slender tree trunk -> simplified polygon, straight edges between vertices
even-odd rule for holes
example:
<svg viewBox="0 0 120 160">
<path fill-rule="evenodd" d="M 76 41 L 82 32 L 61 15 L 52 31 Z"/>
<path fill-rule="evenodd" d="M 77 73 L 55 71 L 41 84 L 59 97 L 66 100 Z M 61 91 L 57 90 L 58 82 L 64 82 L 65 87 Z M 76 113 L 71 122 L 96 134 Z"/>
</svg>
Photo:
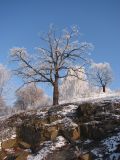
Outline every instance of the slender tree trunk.
<svg viewBox="0 0 120 160">
<path fill-rule="evenodd" d="M 106 92 L 106 88 L 104 84 L 103 89 L 104 94 Z"/>
<path fill-rule="evenodd" d="M 55 76 L 55 81 L 53 87 L 53 105 L 56 105 L 60 103 L 58 102 L 59 100 L 59 95 L 58 82 L 58 76 Z"/>
</svg>

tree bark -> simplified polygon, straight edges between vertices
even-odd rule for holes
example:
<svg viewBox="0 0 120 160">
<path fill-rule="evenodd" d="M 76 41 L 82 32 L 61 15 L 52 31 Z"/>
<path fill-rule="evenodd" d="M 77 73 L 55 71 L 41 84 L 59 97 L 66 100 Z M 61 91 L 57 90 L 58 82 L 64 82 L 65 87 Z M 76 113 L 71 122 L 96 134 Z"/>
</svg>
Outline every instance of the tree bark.
<svg viewBox="0 0 120 160">
<path fill-rule="evenodd" d="M 103 89 L 104 94 L 106 92 L 106 88 L 104 84 Z"/>
<path fill-rule="evenodd" d="M 59 94 L 58 81 L 58 72 L 55 77 L 55 81 L 53 87 L 53 105 L 55 105 L 59 104 L 58 100 L 59 102 Z"/>
</svg>

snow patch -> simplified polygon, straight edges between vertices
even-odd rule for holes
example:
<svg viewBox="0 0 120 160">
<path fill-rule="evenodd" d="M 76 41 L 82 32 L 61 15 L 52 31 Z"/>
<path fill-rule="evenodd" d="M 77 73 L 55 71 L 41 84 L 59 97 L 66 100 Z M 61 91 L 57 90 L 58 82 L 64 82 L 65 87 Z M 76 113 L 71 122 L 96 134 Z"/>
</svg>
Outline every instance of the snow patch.
<svg viewBox="0 0 120 160">
<path fill-rule="evenodd" d="M 90 151 L 95 155 L 95 156 L 100 158 L 104 156 L 103 155 L 99 153 L 102 151 L 98 148 L 96 148 Z"/>
<path fill-rule="evenodd" d="M 47 112 L 48 111 L 45 112 L 41 111 L 37 111 L 36 115 L 41 117 L 44 118 L 46 116 Z"/>
<path fill-rule="evenodd" d="M 113 136 L 102 141 L 105 146 L 106 144 L 106 146 L 108 150 L 108 152 L 112 152 L 116 150 L 117 148 L 117 146 L 120 142 L 120 133 L 119 133 L 115 136 Z"/>
<path fill-rule="evenodd" d="M 65 116 L 70 113 L 74 113 L 74 111 L 79 107 L 76 105 L 70 105 L 66 106 L 63 106 L 65 107 L 61 110 L 63 111 L 58 111 L 57 114 L 60 115 Z"/>
<path fill-rule="evenodd" d="M 44 126 L 52 126 L 58 124 L 64 124 L 65 129 L 66 128 L 71 127 L 77 127 L 79 126 L 70 119 L 71 118 L 66 117 L 60 120 L 56 120 L 58 121 L 52 122 L 51 124 L 47 124 Z"/>
<path fill-rule="evenodd" d="M 94 140 L 87 139 L 84 143 L 84 144 L 88 144 L 92 142 Z"/>
<path fill-rule="evenodd" d="M 54 143 L 50 141 L 43 143 L 44 146 L 46 146 L 42 148 L 36 156 L 32 156 L 30 154 L 27 158 L 27 160 L 44 160 L 48 155 L 49 154 L 58 149 L 64 146 L 65 146 L 66 142 L 66 140 L 61 136 L 60 136 L 56 138 L 56 142 Z"/>
<path fill-rule="evenodd" d="M 102 122 L 98 121 L 91 121 L 83 124 L 87 125 L 91 125 L 100 124 Z"/>
<path fill-rule="evenodd" d="M 111 160 L 120 160 L 120 153 L 114 153 L 109 157 L 110 159 Z"/>
</svg>

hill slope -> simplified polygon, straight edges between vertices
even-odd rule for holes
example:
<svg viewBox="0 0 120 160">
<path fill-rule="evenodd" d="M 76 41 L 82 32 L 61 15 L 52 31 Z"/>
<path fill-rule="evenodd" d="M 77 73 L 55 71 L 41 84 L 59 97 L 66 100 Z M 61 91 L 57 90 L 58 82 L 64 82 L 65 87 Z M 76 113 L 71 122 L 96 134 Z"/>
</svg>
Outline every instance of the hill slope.
<svg viewBox="0 0 120 160">
<path fill-rule="evenodd" d="M 26 159 L 31 160 L 42 160 L 46 159 L 53 160 L 73 160 L 82 158 L 86 160 L 91 160 L 100 159 L 107 160 L 107 159 L 111 160 L 115 157 L 119 160 L 120 156 L 120 97 L 106 97 L 108 98 L 93 99 L 81 102 L 78 102 L 63 104 L 57 106 L 45 107 L 38 110 L 34 110 L 23 112 L 18 113 L 6 118 L 0 118 L 0 134 L 2 142 L 2 148 L 0 152 L 0 156 L 1 160 L 10 157 L 17 160 L 21 159 L 22 160 Z M 16 135 L 16 137 L 12 135 Z"/>
</svg>

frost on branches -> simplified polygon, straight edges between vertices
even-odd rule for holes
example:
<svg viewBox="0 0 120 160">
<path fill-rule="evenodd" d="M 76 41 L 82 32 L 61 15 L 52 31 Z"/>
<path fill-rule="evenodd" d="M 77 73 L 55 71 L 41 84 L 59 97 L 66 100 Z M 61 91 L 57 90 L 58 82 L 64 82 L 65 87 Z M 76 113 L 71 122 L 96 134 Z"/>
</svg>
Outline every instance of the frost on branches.
<svg viewBox="0 0 120 160">
<path fill-rule="evenodd" d="M 90 72 L 90 77 L 92 84 L 97 86 L 102 87 L 104 93 L 105 91 L 106 93 L 106 87 L 111 83 L 113 78 L 112 74 L 112 70 L 110 64 L 108 63 L 94 63 L 91 65 Z"/>
<path fill-rule="evenodd" d="M 45 94 L 43 90 L 42 89 L 37 87 L 36 84 L 32 83 L 30 84 L 29 84 L 26 86 L 20 89 L 16 92 L 16 96 L 17 98 L 15 103 L 14 106 L 17 110 L 23 110 L 37 108 L 41 106 L 44 106 L 49 104 L 49 97 L 46 95 Z"/>
<path fill-rule="evenodd" d="M 69 76 L 62 80 L 62 83 L 60 87 L 60 99 L 63 100 L 69 100 L 75 98 L 79 98 L 89 96 L 90 86 L 88 81 L 87 80 L 87 76 L 86 76 L 84 68 L 83 68 L 77 73 L 78 77 L 78 78 L 73 76 Z M 69 71 L 72 72 L 72 70 Z"/>
<path fill-rule="evenodd" d="M 61 84 L 60 87 L 60 101 L 63 102 L 71 102 L 75 100 L 80 100 L 82 97 L 82 101 L 85 98 L 91 98 L 89 97 L 93 98 L 93 97 L 95 98 L 105 96 L 105 95 L 103 95 L 101 88 L 102 87 L 97 85 L 97 86 L 93 83 L 94 81 L 89 78 L 89 74 L 91 77 L 91 74 L 93 79 L 93 75 L 95 76 L 91 70 L 90 71 L 87 75 L 85 72 L 85 69 L 83 68 L 81 69 L 80 69 L 78 73 L 77 72 L 78 77 L 73 76 L 69 76 L 63 79 Z M 107 86 L 106 90 L 106 96 L 111 93 L 111 91 Z M 107 77 L 107 73 L 109 73 L 109 74 L 112 72 L 108 72 L 108 69 L 107 72 L 105 76 Z M 104 67 L 103 68 L 104 64 L 101 68 L 103 69 Z M 69 71 L 72 72 L 72 70 Z M 106 68 L 106 63 L 105 66 Z M 96 65 L 95 66 L 96 68 Z M 107 78 L 106 79 L 107 81 Z"/>
<path fill-rule="evenodd" d="M 16 70 L 15 68 L 15 73 L 23 79 L 24 83 L 24 84 L 33 83 L 31 82 L 38 83 L 42 82 L 46 83 L 50 83 L 52 85 L 53 89 L 53 105 L 54 105 L 58 104 L 59 98 L 59 85 L 60 79 L 67 77 L 68 75 L 71 76 L 78 77 L 77 73 L 79 72 L 79 69 L 89 63 L 88 57 L 88 53 L 93 49 L 93 45 L 90 43 L 84 42 L 80 42 L 80 36 L 78 28 L 75 26 L 69 29 L 70 30 L 65 29 L 61 32 L 56 33 L 56 29 L 52 26 L 47 33 L 43 36 L 41 38 L 45 43 L 45 47 L 38 47 L 37 49 L 37 53 L 32 55 L 32 54 L 27 53 L 27 50 L 23 48 L 15 48 L 11 49 L 11 57 L 13 61 L 17 63 L 18 68 Z M 80 65 L 81 67 L 80 68 L 76 68 L 75 65 Z M 71 73 L 67 72 L 70 70 L 74 71 Z"/>
<path fill-rule="evenodd" d="M 4 98 L 5 91 L 7 90 L 7 83 L 10 78 L 10 73 L 7 69 L 6 67 L 1 64 L 0 65 L 0 116 L 5 114 L 7 108 L 6 107 L 5 101 Z"/>
<path fill-rule="evenodd" d="M 10 78 L 10 73 L 7 69 L 6 67 L 1 64 L 0 65 L 0 96 L 2 96 L 6 85 L 7 83 Z"/>
</svg>

